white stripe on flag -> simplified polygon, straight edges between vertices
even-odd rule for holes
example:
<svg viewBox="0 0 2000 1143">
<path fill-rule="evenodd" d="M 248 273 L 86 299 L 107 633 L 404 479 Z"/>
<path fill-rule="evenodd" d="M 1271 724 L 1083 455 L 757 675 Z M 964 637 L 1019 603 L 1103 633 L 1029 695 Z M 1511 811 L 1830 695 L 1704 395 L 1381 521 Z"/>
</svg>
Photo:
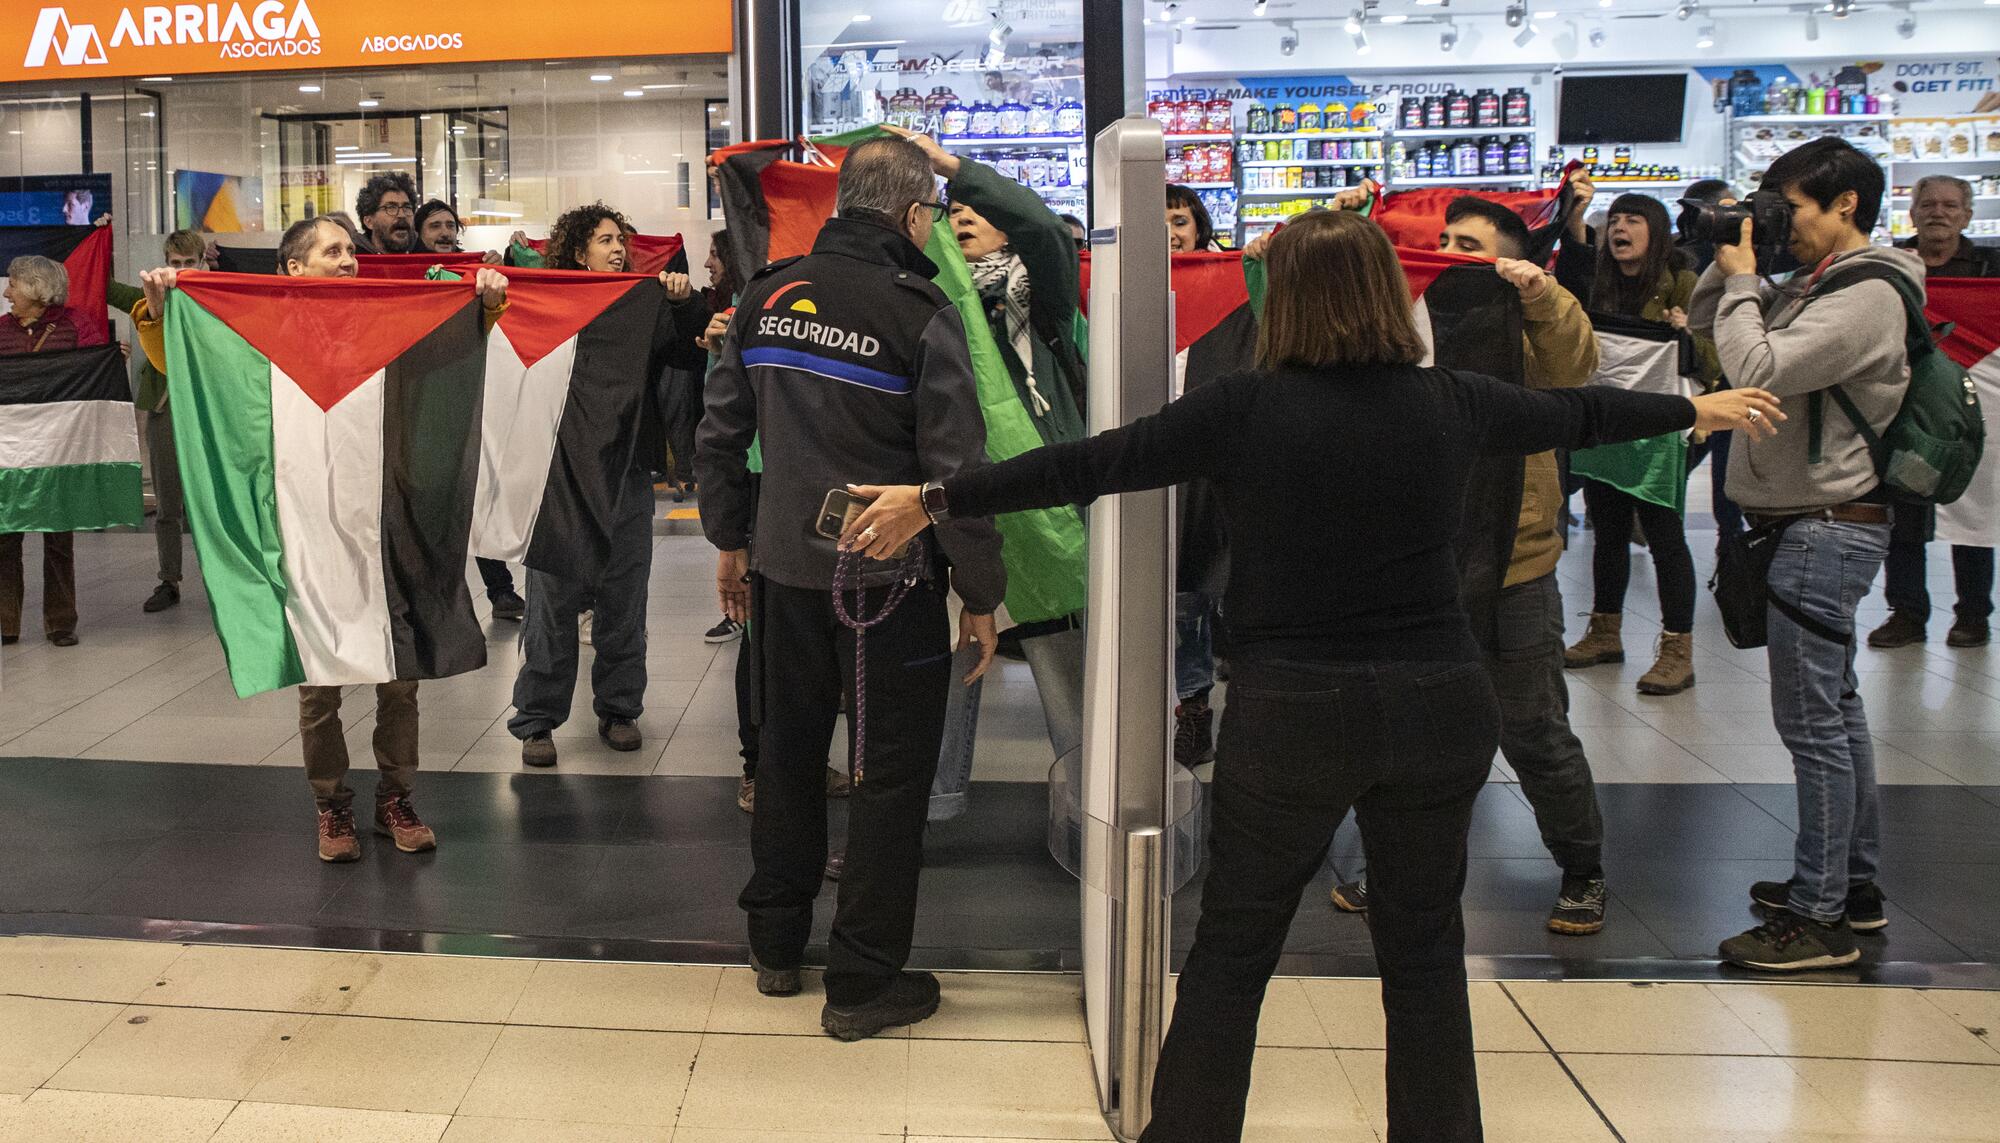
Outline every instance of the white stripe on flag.
<svg viewBox="0 0 2000 1143">
<path fill-rule="evenodd" d="M 573 336 L 531 366 L 525 365 L 500 324 L 488 336 L 479 469 L 472 522 L 471 551 L 481 557 L 519 562 L 525 557 L 548 483 L 559 427 L 567 402 L 577 343 Z"/>
<path fill-rule="evenodd" d="M 140 459 L 133 408 L 130 402 L 98 401 L 59 401 L 42 403 L 0 405 L 0 469 L 19 469 L 109 463 L 138 463 Z"/>
<path fill-rule="evenodd" d="M 271 367 L 271 398 L 278 519 L 287 581 L 286 614 L 308 685 L 336 685 L 390 681 L 395 671 L 381 533 L 385 372 L 379 371 L 325 413 L 275 363 Z"/>
<path fill-rule="evenodd" d="M 1600 331 L 1596 335 L 1600 353 L 1599 368 L 1591 383 L 1630 391 L 1689 397 L 1696 395 L 1698 391 L 1695 380 L 1679 373 L 1679 344 L 1675 341 L 1660 341 Z"/>
<path fill-rule="evenodd" d="M 2000 458 L 1994 455 L 2000 448 L 2000 352 L 1976 362 L 1968 371 L 1975 384 L 1986 431 L 1986 445 L 1980 464 L 1962 497 L 1954 503 L 1938 507 L 1936 517 L 1936 539 L 1954 544 L 1973 547 L 2000 547 Z"/>
</svg>

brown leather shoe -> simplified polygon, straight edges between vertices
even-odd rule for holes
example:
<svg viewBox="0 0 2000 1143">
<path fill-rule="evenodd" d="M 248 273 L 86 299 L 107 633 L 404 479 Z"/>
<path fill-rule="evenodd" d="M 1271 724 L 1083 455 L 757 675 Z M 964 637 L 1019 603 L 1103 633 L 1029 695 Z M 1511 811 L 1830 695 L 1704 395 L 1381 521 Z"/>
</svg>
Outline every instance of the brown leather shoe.
<svg viewBox="0 0 2000 1143">
<path fill-rule="evenodd" d="M 378 834 L 392 837 L 397 848 L 404 853 L 417 853 L 436 849 L 436 837 L 433 830 L 422 822 L 415 813 L 407 794 L 380 800 L 376 802 L 375 829 Z"/>
<path fill-rule="evenodd" d="M 346 863 L 358 860 L 361 853 L 351 806 L 322 808 L 318 814 L 318 856 L 322 861 L 332 863 Z"/>
<path fill-rule="evenodd" d="M 1565 668 L 1579 669 L 1597 665 L 1622 663 L 1625 657 L 1622 642 L 1622 613 L 1592 613 L 1586 636 L 1568 648 L 1564 652 Z"/>
<path fill-rule="evenodd" d="M 1663 632 L 1659 638 L 1656 660 L 1651 669 L 1637 681 L 1636 688 L 1639 693 L 1649 695 L 1670 695 L 1679 693 L 1691 687 L 1696 682 L 1692 661 L 1692 633 Z"/>
</svg>

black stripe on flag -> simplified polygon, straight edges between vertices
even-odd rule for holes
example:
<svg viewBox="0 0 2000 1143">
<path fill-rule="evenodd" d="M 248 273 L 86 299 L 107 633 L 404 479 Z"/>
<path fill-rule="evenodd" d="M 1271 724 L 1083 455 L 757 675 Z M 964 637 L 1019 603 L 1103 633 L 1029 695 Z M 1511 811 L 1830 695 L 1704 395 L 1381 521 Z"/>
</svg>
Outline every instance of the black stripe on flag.
<svg viewBox="0 0 2000 1143">
<path fill-rule="evenodd" d="M 1207 479 L 1196 479 L 1180 487 L 1176 503 L 1179 514 L 1177 557 L 1177 583 L 1180 591 L 1221 595 L 1227 585 L 1229 570 L 1229 549 L 1219 490 Z M 1250 303 L 1246 301 L 1188 347 L 1184 389 L 1189 393 L 1221 377 L 1255 368 L 1258 321 Z"/>
<path fill-rule="evenodd" d="M 24 405 L 71 401 L 132 401 L 132 390 L 126 375 L 124 357 L 116 345 L 0 357 L 0 405 Z"/>
<path fill-rule="evenodd" d="M 17 257 L 29 255 L 40 255 L 60 263 L 65 261 L 93 232 L 94 228 L 85 226 L 27 226 L 23 227 L 0 227 L 0 275 L 4 273 L 7 264 Z"/>
<path fill-rule="evenodd" d="M 1668 323 L 1651 321 L 1633 316 L 1592 311 L 1587 316 L 1595 332 L 1601 335 L 1662 343 L 1677 342 L 1679 351 L 1678 372 L 1681 376 L 1692 376 L 1698 368 L 1693 337 L 1688 331 L 1677 329 Z"/>
<path fill-rule="evenodd" d="M 480 411 L 484 385 L 485 352 L 479 301 L 472 301 L 386 366 L 384 395 L 382 545 L 397 680 L 440 678 L 477 669 L 486 662 L 486 641 L 473 611 L 465 574 L 480 445 Z"/>
</svg>

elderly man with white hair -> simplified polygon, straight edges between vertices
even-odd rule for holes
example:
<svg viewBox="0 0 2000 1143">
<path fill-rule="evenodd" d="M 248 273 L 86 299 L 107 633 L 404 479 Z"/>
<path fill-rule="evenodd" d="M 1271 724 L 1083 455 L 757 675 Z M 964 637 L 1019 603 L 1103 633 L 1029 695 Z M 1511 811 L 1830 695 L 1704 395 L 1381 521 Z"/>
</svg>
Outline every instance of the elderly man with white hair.
<svg viewBox="0 0 2000 1143">
<path fill-rule="evenodd" d="M 0 357 L 76 348 L 79 333 L 67 308 L 68 278 L 64 267 L 46 257 L 20 256 L 8 264 L 4 297 L 9 311 L 0 318 Z M 74 646 L 78 641 L 75 631 L 77 620 L 72 532 L 43 533 L 43 613 L 48 641 L 59 647 Z M 0 534 L 0 644 L 18 643 L 24 595 L 23 536 L 19 533 Z"/>
</svg>

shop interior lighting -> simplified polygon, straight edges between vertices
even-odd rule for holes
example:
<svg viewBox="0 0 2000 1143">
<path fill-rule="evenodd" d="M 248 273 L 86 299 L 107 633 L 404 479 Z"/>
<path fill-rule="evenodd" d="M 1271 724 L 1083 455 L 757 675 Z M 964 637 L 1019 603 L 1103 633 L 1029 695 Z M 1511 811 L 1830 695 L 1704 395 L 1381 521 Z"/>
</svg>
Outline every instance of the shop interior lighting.
<svg viewBox="0 0 2000 1143">
<path fill-rule="evenodd" d="M 650 84 L 642 85 L 642 90 L 646 91 L 680 89 L 687 87 L 689 84 L 681 83 L 663 83 L 661 84 Z"/>
<path fill-rule="evenodd" d="M 1917 30 L 1917 22 L 1908 2 L 1891 5 L 1902 13 L 1901 18 L 1896 25 L 1896 30 L 1900 38 L 1907 39 L 1913 38 Z"/>
<path fill-rule="evenodd" d="M 369 98 L 359 100 L 358 105 L 360 108 L 367 109 L 379 107 L 380 103 L 379 99 Z"/>
<path fill-rule="evenodd" d="M 1595 28 L 1589 33 L 1588 42 L 1592 48 L 1602 48 L 1607 40 L 1607 32 L 1602 28 Z"/>
<path fill-rule="evenodd" d="M 319 85 L 311 84 L 303 84 L 298 87 L 298 91 L 303 94 L 316 94 L 320 93 L 322 89 Z"/>
<path fill-rule="evenodd" d="M 1255 0 L 1252 9 L 1252 18 L 1261 19 L 1265 17 L 1268 6 L 1268 0 Z"/>
<path fill-rule="evenodd" d="M 627 98 L 641 98 L 644 94 L 644 90 L 636 89 L 628 89 L 623 91 L 623 96 Z"/>
<path fill-rule="evenodd" d="M 1526 24 L 1514 38 L 1514 42 L 1517 47 L 1524 47 L 1537 36 L 1537 28 L 1532 24 Z"/>
<path fill-rule="evenodd" d="M 1370 53 L 1371 47 L 1364 28 L 1354 33 L 1352 37 L 1355 49 L 1357 55 L 1366 55 Z"/>
<path fill-rule="evenodd" d="M 1837 19 L 1844 19 L 1848 17 L 1852 9 L 1852 0 L 1830 0 L 1825 9 Z"/>
<path fill-rule="evenodd" d="M 1287 20 L 1278 22 L 1281 32 L 1279 43 L 1279 48 L 1281 55 L 1289 57 L 1295 54 L 1300 44 L 1299 34 L 1291 21 Z"/>
<path fill-rule="evenodd" d="M 1505 23 L 1508 28 L 1519 28 L 1526 22 L 1526 9 L 1524 3 L 1517 2 L 1509 5 L 1505 12 Z"/>
<path fill-rule="evenodd" d="M 1703 50 L 1711 49 L 1715 46 L 1716 38 L 1716 26 L 1711 22 L 1700 27 L 1697 34 L 1696 47 Z"/>
<path fill-rule="evenodd" d="M 607 83 L 612 81 L 614 77 L 611 74 L 600 73 L 593 74 L 589 77 L 592 82 Z"/>
<path fill-rule="evenodd" d="M 1447 53 L 1454 51 L 1458 41 L 1458 31 L 1454 23 L 1448 20 L 1444 24 L 1439 35 L 1439 46 L 1441 51 Z"/>
<path fill-rule="evenodd" d="M 1699 9 L 1699 4 L 1694 0 L 1685 0 L 1676 7 L 1674 13 L 1676 18 L 1682 21 L 1690 19 Z"/>
<path fill-rule="evenodd" d="M 1448 0 L 1414 0 L 1418 6 L 1448 6 Z"/>
<path fill-rule="evenodd" d="M 1362 9 L 1355 9 L 1347 18 L 1344 25 L 1344 30 L 1351 36 L 1360 34 L 1364 28 L 1365 15 Z"/>
<path fill-rule="evenodd" d="M 1558 13 L 1552 10 L 1538 10 L 1533 13 L 1533 19 L 1538 20 L 1554 19 Z"/>
<path fill-rule="evenodd" d="M 863 12 L 854 14 L 850 18 L 850 23 L 866 23 L 872 21 L 872 14 Z"/>
<path fill-rule="evenodd" d="M 173 77 L 169 76 L 148 76 L 140 78 L 140 82 L 161 83 L 166 83 L 173 82 Z"/>
<path fill-rule="evenodd" d="M 1402 24 L 1408 21 L 1410 17 L 1404 14 L 1389 14 L 1378 17 L 1378 21 L 1384 25 L 1397 25 Z"/>
<path fill-rule="evenodd" d="M 1817 18 L 1817 12 L 1809 8 L 1805 13 L 1805 21 L 1804 34 L 1807 41 L 1817 41 L 1819 37 L 1819 26 Z"/>
<path fill-rule="evenodd" d="M 336 145 L 334 149 L 337 153 L 354 152 L 359 150 L 358 145 Z"/>
</svg>

